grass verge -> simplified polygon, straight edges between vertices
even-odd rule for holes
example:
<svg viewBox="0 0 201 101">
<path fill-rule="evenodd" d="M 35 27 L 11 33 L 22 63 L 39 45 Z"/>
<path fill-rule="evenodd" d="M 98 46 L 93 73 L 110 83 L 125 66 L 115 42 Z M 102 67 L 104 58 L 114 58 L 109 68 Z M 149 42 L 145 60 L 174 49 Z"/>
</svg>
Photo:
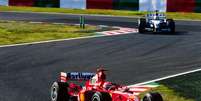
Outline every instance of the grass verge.
<svg viewBox="0 0 201 101">
<path fill-rule="evenodd" d="M 201 101 L 201 72 L 195 72 L 197 73 L 193 73 L 180 76 L 172 78 L 165 80 L 159 81 L 158 83 L 162 86 L 160 86 L 152 91 L 157 91 L 161 93 L 162 93 L 163 97 L 164 97 L 164 101 Z"/>
<path fill-rule="evenodd" d="M 48 8 L 32 7 L 22 7 L 8 6 L 10 7 L 4 6 L 0 6 L 0 11 L 19 11 L 36 12 L 44 12 L 55 13 L 59 13 L 76 14 L 89 14 L 106 15 L 123 16 L 139 17 L 147 13 L 145 12 L 134 11 L 118 10 L 111 10 L 95 9 L 89 9 L 85 10 L 79 9 L 73 9 L 57 8 Z M 170 18 L 178 19 L 182 19 L 197 20 L 201 20 L 201 13 L 192 13 L 176 12 L 167 12 L 167 16 Z"/>
<path fill-rule="evenodd" d="M 50 24 L 44 23 L 46 24 L 40 24 L 24 22 L 6 21 L 0 21 L 0 45 L 14 44 L 21 43 L 34 42 L 38 41 L 42 41 L 58 39 L 62 39 L 79 37 L 95 35 L 94 31 L 95 32 L 98 30 L 97 27 L 93 26 L 86 26 L 86 28 L 84 29 L 79 28 L 79 26 L 66 25 L 56 25 Z"/>
</svg>

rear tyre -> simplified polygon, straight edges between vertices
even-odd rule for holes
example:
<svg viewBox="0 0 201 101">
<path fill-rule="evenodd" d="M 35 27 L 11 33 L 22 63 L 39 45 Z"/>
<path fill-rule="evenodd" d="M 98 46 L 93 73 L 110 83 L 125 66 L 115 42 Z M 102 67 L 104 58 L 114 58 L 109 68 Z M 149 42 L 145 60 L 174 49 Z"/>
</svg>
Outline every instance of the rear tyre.
<svg viewBox="0 0 201 101">
<path fill-rule="evenodd" d="M 71 96 L 69 99 L 69 100 L 66 101 L 79 101 L 76 99 L 79 99 L 75 96 Z"/>
<path fill-rule="evenodd" d="M 112 101 L 112 99 L 109 93 L 103 92 L 98 92 L 94 93 L 94 94 L 92 98 L 92 101 Z"/>
<path fill-rule="evenodd" d="M 140 18 L 139 21 L 138 27 L 139 33 L 144 33 L 145 31 L 146 23 L 146 19 L 142 18 Z"/>
<path fill-rule="evenodd" d="M 86 91 L 84 95 L 84 101 L 91 101 L 92 98 L 95 92 L 93 91 Z"/>
<path fill-rule="evenodd" d="M 163 99 L 161 95 L 162 94 L 160 94 L 157 92 L 153 92 L 151 93 L 147 93 L 144 97 L 142 101 L 163 101 Z"/>
<path fill-rule="evenodd" d="M 51 91 L 51 101 L 68 101 L 69 99 L 68 90 L 67 86 L 68 88 L 68 84 L 66 83 L 59 82 L 55 82 L 52 84 Z"/>
<path fill-rule="evenodd" d="M 167 19 L 168 26 L 170 29 L 170 33 L 175 33 L 175 23 L 173 19 Z"/>
</svg>

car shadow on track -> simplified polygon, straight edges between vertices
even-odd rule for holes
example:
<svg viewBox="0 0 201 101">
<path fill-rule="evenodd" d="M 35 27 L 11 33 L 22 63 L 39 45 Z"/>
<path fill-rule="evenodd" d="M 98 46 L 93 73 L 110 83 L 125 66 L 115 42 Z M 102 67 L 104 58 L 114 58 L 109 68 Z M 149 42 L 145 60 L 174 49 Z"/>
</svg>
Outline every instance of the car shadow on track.
<svg viewBox="0 0 201 101">
<path fill-rule="evenodd" d="M 167 33 L 163 32 L 155 33 L 151 32 L 141 33 L 138 34 L 151 35 L 166 35 L 170 36 L 171 34 L 171 36 L 184 35 L 189 35 L 191 34 L 187 31 L 177 31 L 174 33 Z"/>
</svg>

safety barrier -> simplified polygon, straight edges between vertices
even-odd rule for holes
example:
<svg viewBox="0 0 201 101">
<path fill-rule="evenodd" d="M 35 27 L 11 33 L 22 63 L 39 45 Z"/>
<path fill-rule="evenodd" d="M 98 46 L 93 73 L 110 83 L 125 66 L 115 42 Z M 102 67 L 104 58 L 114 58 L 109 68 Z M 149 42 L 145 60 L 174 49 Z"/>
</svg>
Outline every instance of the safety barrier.
<svg viewBox="0 0 201 101">
<path fill-rule="evenodd" d="M 86 5 L 87 3 L 87 9 L 113 9 L 113 0 L 87 0 L 86 3 L 87 1 Z"/>
<path fill-rule="evenodd" d="M 153 11 L 157 10 L 165 12 L 166 10 L 167 1 L 165 0 L 138 0 L 140 1 L 139 4 L 139 10 L 142 11 Z"/>
<path fill-rule="evenodd" d="M 0 0 L 0 5 L 7 6 L 8 6 L 8 0 Z"/>
<path fill-rule="evenodd" d="M 167 5 L 167 11 L 170 12 L 201 12 L 201 0 L 168 0 Z"/>
<path fill-rule="evenodd" d="M 66 8 L 85 9 L 106 9 L 125 10 L 133 10 L 138 11 L 136 10 L 143 11 L 153 11 L 155 10 L 173 12 L 201 12 L 201 0 L 0 0 L 0 5 L 22 6 L 26 6 L 45 7 L 55 7 Z"/>
<path fill-rule="evenodd" d="M 60 7 L 63 8 L 67 8 L 80 9 L 86 9 L 86 0 L 60 0 Z"/>
<path fill-rule="evenodd" d="M 35 0 L 34 5 L 36 7 L 60 7 L 59 2 L 61 1 L 59 0 Z M 70 0 L 65 0 L 68 1 Z"/>
<path fill-rule="evenodd" d="M 139 10 L 139 0 L 113 0 L 114 8 L 114 9 L 121 10 Z"/>
<path fill-rule="evenodd" d="M 34 0 L 9 0 L 8 4 L 10 5 L 8 6 L 34 6 Z"/>
</svg>

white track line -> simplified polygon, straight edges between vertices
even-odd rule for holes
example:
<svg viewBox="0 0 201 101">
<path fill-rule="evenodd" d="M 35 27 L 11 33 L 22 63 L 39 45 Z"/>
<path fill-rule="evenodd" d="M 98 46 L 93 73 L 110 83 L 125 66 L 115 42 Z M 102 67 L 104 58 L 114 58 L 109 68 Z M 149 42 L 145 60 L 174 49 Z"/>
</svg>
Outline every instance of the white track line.
<svg viewBox="0 0 201 101">
<path fill-rule="evenodd" d="M 41 24 L 45 22 L 31 22 L 33 21 L 29 22 L 30 23 L 37 24 Z"/>
<path fill-rule="evenodd" d="M 95 36 L 91 36 L 81 37 L 75 38 L 61 39 L 55 40 L 43 41 L 28 43 L 17 44 L 5 45 L 1 45 L 0 48 L 9 47 L 20 46 L 29 45 L 40 44 L 54 42 L 66 41 L 71 40 L 83 39 L 94 38 L 106 36 L 108 35 L 93 35 Z"/>
<path fill-rule="evenodd" d="M 176 74 L 174 75 L 172 75 L 160 78 L 157 79 L 144 82 L 135 84 L 134 85 L 130 85 L 127 87 L 137 86 L 146 84 L 159 81 L 171 78 L 183 75 L 192 73 L 196 72 L 201 71 L 201 67 L 200 69 L 197 69 L 185 72 Z"/>
<path fill-rule="evenodd" d="M 137 88 L 130 88 L 129 90 L 136 92 L 143 92 L 149 90 L 144 88 L 139 88 L 135 87 Z"/>
<path fill-rule="evenodd" d="M 53 23 L 51 24 L 63 25 L 67 23 L 65 23 Z"/>
</svg>

